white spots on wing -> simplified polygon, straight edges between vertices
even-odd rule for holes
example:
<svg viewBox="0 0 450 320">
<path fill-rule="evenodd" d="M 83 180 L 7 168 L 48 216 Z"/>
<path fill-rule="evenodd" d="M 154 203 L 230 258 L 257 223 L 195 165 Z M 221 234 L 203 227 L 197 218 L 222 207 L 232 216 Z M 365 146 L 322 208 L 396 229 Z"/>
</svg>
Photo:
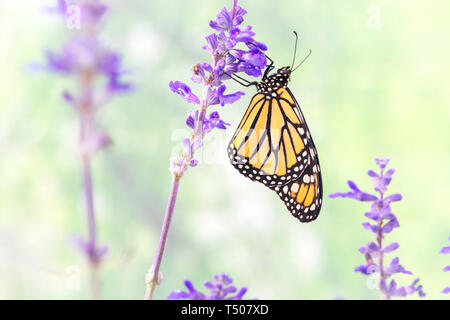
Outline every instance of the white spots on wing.
<svg viewBox="0 0 450 320">
<path fill-rule="evenodd" d="M 291 187 L 291 191 L 295 193 L 297 193 L 299 189 L 300 185 L 297 183 L 293 183 Z"/>
<path fill-rule="evenodd" d="M 310 180 L 310 176 L 308 175 L 304 175 L 303 178 L 303 182 L 307 184 L 309 184 Z"/>
</svg>

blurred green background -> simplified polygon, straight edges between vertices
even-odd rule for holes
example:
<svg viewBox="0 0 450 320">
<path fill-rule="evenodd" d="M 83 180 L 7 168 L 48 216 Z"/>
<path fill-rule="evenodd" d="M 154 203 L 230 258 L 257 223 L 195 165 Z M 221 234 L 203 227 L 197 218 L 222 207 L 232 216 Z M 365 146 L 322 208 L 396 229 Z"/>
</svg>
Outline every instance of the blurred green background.
<svg viewBox="0 0 450 320">
<path fill-rule="evenodd" d="M 266 43 L 277 66 L 290 65 L 293 52 L 293 29 L 300 34 L 300 57 L 312 48 L 313 54 L 293 76 L 290 86 L 300 103 L 318 148 L 323 174 L 325 194 L 347 190 L 346 181 L 352 179 L 368 192 L 372 187 L 365 170 L 375 167 L 373 157 L 389 157 L 396 172 L 389 192 L 402 192 L 404 199 L 392 207 L 402 226 L 387 236 L 387 241 L 399 241 L 400 249 L 388 257 L 400 256 L 400 262 L 415 275 L 397 277 L 403 285 L 419 276 L 429 299 L 447 298 L 439 292 L 450 283 L 450 276 L 440 271 L 450 260 L 438 251 L 448 243 L 450 221 L 448 197 L 450 193 L 450 101 L 448 76 L 450 72 L 449 2 L 392 0 L 314 1 L 283 0 L 275 3 L 250 0 L 239 2 L 248 12 L 244 23 L 252 25 L 259 41 Z M 183 279 L 191 279 L 198 288 L 215 273 L 227 272 L 237 285 L 249 287 L 246 298 L 275 299 L 376 299 L 380 296 L 354 268 L 365 261 L 358 248 L 374 238 L 361 227 L 368 205 L 357 201 L 326 198 L 318 221 L 302 225 L 291 216 L 273 192 L 243 177 L 227 161 L 226 146 L 254 91 L 228 81 L 228 88 L 246 91 L 247 95 L 235 104 L 220 108 L 222 118 L 233 125 L 227 132 L 217 131 L 206 139 L 205 148 L 198 155 L 201 165 L 188 171 L 182 181 L 162 268 L 164 279 L 155 296 L 163 300 L 173 289 L 183 289 Z M 74 112 L 61 99 L 60 91 L 73 86 L 73 79 L 41 73 L 30 75 L 25 66 L 31 61 L 43 61 L 43 49 L 58 49 L 71 34 L 58 17 L 46 14 L 42 9 L 53 1 L 1 1 L 0 6 L 0 262 L 0 299 L 89 299 L 89 275 L 83 256 L 67 244 L 71 235 L 87 233 L 81 195 L 80 164 L 77 152 L 77 119 Z M 179 80 L 190 84 L 191 65 L 209 59 L 203 48 L 205 35 L 212 33 L 207 24 L 223 6 L 231 7 L 231 1 L 170 0 L 160 1 L 109 1 L 110 9 L 103 24 L 102 37 L 110 46 L 123 52 L 124 64 L 133 71 L 127 78 L 137 85 L 135 92 L 115 98 L 99 115 L 99 122 L 113 137 L 114 147 L 96 156 L 93 167 L 100 242 L 109 245 L 110 253 L 102 270 L 103 298 L 142 299 L 145 290 L 144 276 L 153 259 L 170 187 L 169 158 L 180 150 L 179 141 L 190 134 L 183 123 L 191 107 L 168 89 L 169 80 Z"/>
</svg>

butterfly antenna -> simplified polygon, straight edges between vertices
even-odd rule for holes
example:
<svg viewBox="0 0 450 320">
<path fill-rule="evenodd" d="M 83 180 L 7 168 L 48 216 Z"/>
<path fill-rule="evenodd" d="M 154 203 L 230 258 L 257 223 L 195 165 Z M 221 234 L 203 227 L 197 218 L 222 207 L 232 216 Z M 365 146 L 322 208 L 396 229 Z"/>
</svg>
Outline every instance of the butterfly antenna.
<svg viewBox="0 0 450 320">
<path fill-rule="evenodd" d="M 295 62 L 297 47 L 298 39 L 298 35 L 296 31 L 293 31 L 293 32 L 295 35 L 295 44 L 294 53 L 291 69 L 291 71 L 293 67 Z"/>
<path fill-rule="evenodd" d="M 311 54 L 312 52 L 312 50 L 310 49 L 308 54 L 305 57 L 292 71 L 293 72 L 303 64 Z"/>
</svg>

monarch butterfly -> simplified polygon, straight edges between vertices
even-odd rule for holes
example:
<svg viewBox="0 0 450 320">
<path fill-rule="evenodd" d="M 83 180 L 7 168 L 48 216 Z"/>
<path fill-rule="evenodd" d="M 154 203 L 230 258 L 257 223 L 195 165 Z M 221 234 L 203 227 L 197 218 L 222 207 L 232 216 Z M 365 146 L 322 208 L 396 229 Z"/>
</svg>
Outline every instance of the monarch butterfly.
<svg viewBox="0 0 450 320">
<path fill-rule="evenodd" d="M 295 53 L 292 67 L 281 67 L 275 74 L 269 75 L 274 63 L 268 56 L 269 63 L 260 82 L 249 82 L 243 78 L 237 77 L 247 82 L 247 85 L 235 79 L 233 79 L 246 86 L 256 85 L 257 90 L 248 107 L 228 146 L 228 154 L 231 163 L 240 173 L 254 181 L 262 183 L 277 193 L 293 216 L 297 218 L 302 222 L 309 222 L 315 220 L 319 214 L 321 208 L 323 195 L 321 172 L 317 151 L 299 104 L 290 90 L 287 86 L 291 73 L 301 65 L 309 55 L 294 69 Z"/>
</svg>

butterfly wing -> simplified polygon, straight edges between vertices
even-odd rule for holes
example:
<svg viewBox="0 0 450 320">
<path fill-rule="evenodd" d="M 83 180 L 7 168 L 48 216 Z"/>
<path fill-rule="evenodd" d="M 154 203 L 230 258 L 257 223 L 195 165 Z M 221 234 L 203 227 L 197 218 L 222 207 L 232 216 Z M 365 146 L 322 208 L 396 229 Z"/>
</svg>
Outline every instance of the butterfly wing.
<svg viewBox="0 0 450 320">
<path fill-rule="evenodd" d="M 308 149 L 307 128 L 302 115 L 300 111 L 293 108 L 289 100 L 282 98 L 281 92 L 288 92 L 284 89 L 280 89 L 276 95 L 269 97 L 263 94 L 255 94 L 228 147 L 228 153 L 231 163 L 240 173 L 254 181 L 258 181 L 272 188 L 285 184 L 300 177 L 306 167 L 308 159 Z"/>
<path fill-rule="evenodd" d="M 280 98 L 288 102 L 291 106 L 300 116 L 303 121 L 306 128 L 306 136 L 308 148 L 308 158 L 305 169 L 299 178 L 291 181 L 283 186 L 277 186 L 274 189 L 291 213 L 302 222 L 310 222 L 316 219 L 319 214 L 321 208 L 323 191 L 321 172 L 317 151 L 306 123 L 298 103 L 288 88 L 284 89 L 280 89 Z"/>
<path fill-rule="evenodd" d="M 323 191 L 322 186 L 322 180 L 320 172 L 320 167 L 318 161 L 309 159 L 309 163 L 302 175 L 299 179 L 290 182 L 282 186 L 278 186 L 274 189 L 280 197 L 294 217 L 298 218 L 302 222 L 309 222 L 315 220 L 319 214 L 321 208 Z"/>
<path fill-rule="evenodd" d="M 283 201 L 290 212 L 302 222 L 309 222 L 317 218 L 322 204 L 322 181 L 319 162 L 316 149 L 302 112 L 297 101 L 288 88 L 280 88 L 270 97 L 259 93 L 254 96 L 231 141 L 228 148 L 228 153 L 231 163 L 240 173 L 254 181 L 259 181 L 275 191 Z"/>
</svg>

